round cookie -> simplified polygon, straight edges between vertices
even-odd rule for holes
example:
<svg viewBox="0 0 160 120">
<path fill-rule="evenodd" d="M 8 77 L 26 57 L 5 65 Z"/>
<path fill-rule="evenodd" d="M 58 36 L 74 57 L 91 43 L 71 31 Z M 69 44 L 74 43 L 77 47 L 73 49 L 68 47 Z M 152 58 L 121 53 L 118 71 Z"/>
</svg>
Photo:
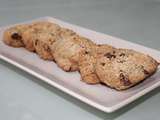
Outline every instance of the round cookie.
<svg viewBox="0 0 160 120">
<path fill-rule="evenodd" d="M 55 29 L 52 27 L 47 27 L 49 28 L 53 28 L 51 29 L 50 30 L 46 32 L 42 32 L 39 34 L 37 34 L 37 38 L 38 39 L 34 40 L 34 47 L 37 53 L 37 55 L 38 53 L 40 57 L 46 60 L 54 60 L 54 50 L 55 46 L 57 46 L 56 42 L 57 43 L 58 43 L 60 39 L 60 36 L 63 35 L 61 34 L 70 36 L 76 33 L 71 30 L 64 28 L 62 28 L 55 26 L 57 28 Z"/>
<path fill-rule="evenodd" d="M 35 48 L 34 44 L 35 40 L 39 40 L 40 39 L 36 39 L 40 36 L 39 35 L 44 33 L 48 34 L 52 34 L 52 36 L 58 34 L 56 33 L 60 30 L 60 26 L 59 26 L 56 24 L 50 22 L 42 21 L 40 22 L 32 23 L 32 27 L 33 25 L 32 29 L 30 29 L 26 30 L 23 34 L 23 42 L 27 50 L 28 49 L 30 51 L 35 51 L 36 48 Z M 43 39 L 42 43 L 44 41 Z M 42 41 L 38 41 L 40 42 Z M 38 47 L 37 45 L 36 47 Z"/>
<path fill-rule="evenodd" d="M 60 40 L 61 38 L 61 40 L 56 43 L 54 49 L 54 56 L 55 60 L 58 65 L 59 66 L 65 71 L 74 71 L 78 70 L 78 67 L 79 55 L 82 51 L 90 49 L 90 45 L 91 47 L 94 43 L 87 39 L 83 37 L 78 36 L 76 33 L 66 34 L 67 33 L 63 33 L 62 32 Z"/>
<path fill-rule="evenodd" d="M 51 46 L 52 48 L 54 44 L 58 39 L 59 41 L 59 36 L 51 33 L 40 33 L 42 34 L 37 34 L 37 36 L 35 40 L 34 41 L 34 47 L 36 51 L 36 52 L 42 59 L 49 60 L 54 60 L 53 51 L 52 53 Z"/>
<path fill-rule="evenodd" d="M 54 26 L 56 27 L 55 30 L 52 26 L 52 29 L 50 26 L 50 30 L 49 28 L 47 32 L 44 32 L 46 31 L 37 34 L 36 37 L 36 38 L 37 39 L 33 40 L 34 46 L 36 52 L 42 59 L 49 60 L 54 60 L 54 57 L 52 52 L 54 51 L 50 49 L 52 48 L 50 47 L 53 47 L 55 42 L 58 40 L 59 40 L 59 35 L 58 35 L 60 31 L 60 27 Z"/>
<path fill-rule="evenodd" d="M 101 56 L 106 52 L 110 52 L 114 51 L 115 47 L 114 49 L 113 47 L 106 44 L 104 45 L 96 45 L 92 47 L 91 51 L 86 51 L 88 52 L 82 53 L 80 54 L 79 63 L 79 70 L 81 75 L 82 81 L 83 81 L 89 84 L 95 84 L 100 83 L 100 81 L 95 71 L 96 59 Z"/>
<path fill-rule="evenodd" d="M 26 24 L 22 25 L 17 25 L 10 28 L 6 29 L 3 35 L 3 37 L 4 43 L 5 43 L 10 46 L 15 47 L 24 47 L 22 34 L 25 30 L 29 28 L 30 26 Z"/>
<path fill-rule="evenodd" d="M 155 60 L 151 57 L 147 55 L 137 52 L 133 50 L 123 49 L 117 49 L 116 51 L 112 52 L 107 52 L 101 57 L 97 58 L 97 62 L 95 67 L 96 71 L 97 74 L 101 82 L 109 86 L 118 90 L 121 90 L 126 89 L 136 84 L 153 74 L 156 70 L 158 66 L 158 64 L 156 60 Z"/>
<path fill-rule="evenodd" d="M 65 28 L 61 28 L 58 32 L 56 36 L 56 38 L 59 38 L 53 42 L 51 46 L 50 44 L 51 53 L 52 51 L 52 56 L 54 56 L 55 50 L 56 50 L 63 44 L 64 36 L 66 36 L 70 37 L 75 35 L 77 34 L 73 31 L 69 29 Z"/>
</svg>

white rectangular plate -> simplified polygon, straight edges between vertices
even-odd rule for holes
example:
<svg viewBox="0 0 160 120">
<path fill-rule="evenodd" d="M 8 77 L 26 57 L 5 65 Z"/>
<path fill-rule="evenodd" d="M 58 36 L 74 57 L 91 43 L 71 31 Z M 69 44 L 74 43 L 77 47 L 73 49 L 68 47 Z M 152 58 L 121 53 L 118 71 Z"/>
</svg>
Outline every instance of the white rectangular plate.
<svg viewBox="0 0 160 120">
<path fill-rule="evenodd" d="M 88 104 L 98 109 L 109 113 L 114 111 L 130 103 L 138 98 L 143 95 L 154 89 L 160 85 L 160 74 L 159 70 L 151 77 L 145 80 L 145 81 L 138 85 L 127 90 L 123 91 L 120 92 L 101 85 L 88 85 L 80 81 L 80 76 L 78 72 L 70 72 L 72 73 L 62 71 L 54 62 L 50 61 L 45 61 L 41 59 L 34 53 L 29 52 L 23 48 L 16 48 L 10 47 L 6 45 L 2 42 L 2 36 L 3 32 L 6 27 L 2 27 L 1 29 L 0 27 L 0 58 L 10 63 L 31 74 L 37 77 L 51 85 L 55 87 Z M 45 18 L 40 18 L 35 20 L 29 21 L 28 22 L 43 20 L 50 21 L 58 24 L 64 27 L 71 29 L 75 31 L 79 34 L 92 40 L 97 43 L 104 43 L 112 45 L 116 47 L 134 49 L 141 52 L 146 53 L 158 60 L 160 60 L 160 52 L 156 50 L 139 45 L 126 41 L 107 35 L 93 31 L 74 25 L 56 19 L 51 17 L 43 17 Z"/>
</svg>

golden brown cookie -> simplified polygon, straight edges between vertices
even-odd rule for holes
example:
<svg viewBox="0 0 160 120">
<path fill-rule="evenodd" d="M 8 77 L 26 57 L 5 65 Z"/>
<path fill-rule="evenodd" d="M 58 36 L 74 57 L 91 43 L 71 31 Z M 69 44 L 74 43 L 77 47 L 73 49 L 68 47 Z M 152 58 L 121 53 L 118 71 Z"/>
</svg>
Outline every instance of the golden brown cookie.
<svg viewBox="0 0 160 120">
<path fill-rule="evenodd" d="M 96 45 L 92 47 L 91 51 L 87 51 L 86 53 L 82 53 L 80 54 L 79 63 L 79 70 L 83 81 L 89 84 L 95 84 L 100 83 L 100 81 L 95 71 L 96 59 L 101 56 L 106 52 L 111 52 L 115 50 L 115 48 L 113 48 L 113 47 L 106 44 L 104 45 Z"/>
<path fill-rule="evenodd" d="M 54 58 L 53 53 L 52 55 L 53 50 L 51 52 L 51 45 L 53 49 L 54 43 L 58 40 L 59 40 L 59 33 L 61 28 L 59 26 L 55 25 L 56 26 L 49 27 L 48 31 L 42 31 L 44 32 L 37 33 L 36 38 L 36 40 L 33 40 L 34 44 L 34 47 L 37 54 L 42 58 L 46 60 L 54 60 Z"/>
<path fill-rule="evenodd" d="M 57 26 L 53 26 L 51 27 L 46 28 L 49 29 L 47 28 L 51 29 L 46 32 L 42 32 L 39 34 L 37 34 L 37 37 L 35 41 L 34 39 L 34 46 L 36 50 L 36 51 L 39 55 L 42 58 L 46 60 L 54 60 L 54 48 L 57 44 L 55 43 L 59 43 L 60 37 L 62 35 L 72 36 L 72 35 L 76 33 L 71 30 L 65 28 L 61 28 Z"/>
<path fill-rule="evenodd" d="M 69 29 L 65 28 L 61 28 L 58 32 L 57 34 L 58 40 L 54 41 L 54 44 L 51 45 L 50 48 L 52 52 L 53 57 L 54 55 L 55 49 L 58 49 L 58 46 L 61 46 L 62 43 L 63 45 L 63 42 L 64 38 L 63 40 L 64 36 L 66 36 L 70 37 L 76 35 L 76 33 Z M 61 42 L 61 40 L 62 40 L 62 41 Z"/>
<path fill-rule="evenodd" d="M 36 39 L 37 41 L 40 42 L 39 40 L 41 39 L 37 39 L 40 35 L 40 34 L 44 34 L 44 33 L 48 34 L 52 34 L 52 36 L 56 35 L 59 30 L 60 30 L 60 26 L 56 24 L 50 22 L 42 21 L 40 22 L 36 22 L 32 24 L 32 29 L 29 29 L 25 31 L 22 35 L 24 39 L 23 38 L 23 42 L 25 46 L 25 48 L 29 50 L 30 51 L 35 51 L 35 48 L 34 43 Z M 42 42 L 45 41 L 44 39 Z"/>
<path fill-rule="evenodd" d="M 71 31 L 71 34 L 65 33 L 63 34 L 62 32 L 61 36 L 61 40 L 56 43 L 54 49 L 54 56 L 55 60 L 58 65 L 59 66 L 65 71 L 74 71 L 78 70 L 78 67 L 79 55 L 82 51 L 90 49 L 90 46 L 94 44 L 94 43 L 87 39 L 83 37 L 81 37 L 73 32 L 73 34 Z"/>
<path fill-rule="evenodd" d="M 34 41 L 34 47 L 36 52 L 42 59 L 49 60 L 54 60 L 54 57 L 51 50 L 50 46 L 54 46 L 53 45 L 58 39 L 59 41 L 59 37 L 57 35 L 50 33 L 39 33 L 41 34 L 37 34 L 36 39 Z"/>
<path fill-rule="evenodd" d="M 102 56 L 98 58 L 97 57 L 97 62 L 95 67 L 96 71 L 97 74 L 101 82 L 109 86 L 118 90 L 121 90 L 126 89 L 140 82 L 151 75 L 155 72 L 158 66 L 158 64 L 156 60 L 155 60 L 151 57 L 147 55 L 137 52 L 133 50 L 123 49 L 117 49 L 116 51 L 112 52 L 107 52 Z"/>
<path fill-rule="evenodd" d="M 25 24 L 23 25 L 17 25 L 10 28 L 6 29 L 3 35 L 3 39 L 6 44 L 13 47 L 24 47 L 22 34 L 25 30 L 29 28 L 29 25 Z"/>
</svg>

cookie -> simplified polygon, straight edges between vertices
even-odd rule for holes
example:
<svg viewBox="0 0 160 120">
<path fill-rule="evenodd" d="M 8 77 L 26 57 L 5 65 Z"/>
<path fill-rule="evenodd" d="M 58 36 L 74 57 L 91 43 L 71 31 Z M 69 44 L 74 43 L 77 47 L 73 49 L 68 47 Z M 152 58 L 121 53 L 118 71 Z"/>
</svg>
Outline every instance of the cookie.
<svg viewBox="0 0 160 120">
<path fill-rule="evenodd" d="M 55 43 L 50 46 L 53 56 L 54 56 L 55 49 L 59 49 L 57 48 L 61 46 L 62 43 L 63 45 L 64 36 L 66 36 L 70 37 L 75 35 L 77 34 L 73 31 L 69 29 L 65 28 L 61 28 L 57 34 L 57 36 L 59 39 L 54 42 Z M 61 40 L 62 40 L 62 41 L 61 42 Z"/>
<path fill-rule="evenodd" d="M 10 46 L 15 47 L 24 47 L 22 34 L 25 30 L 29 28 L 29 25 L 25 24 L 23 25 L 17 25 L 10 28 L 6 29 L 3 35 L 3 37 L 4 43 L 5 43 Z"/>
<path fill-rule="evenodd" d="M 101 56 L 106 52 L 110 52 L 114 51 L 115 47 L 114 49 L 113 47 L 106 44 L 107 45 L 96 45 L 92 47 L 91 51 L 86 51 L 88 52 L 82 53 L 80 54 L 79 63 L 79 69 L 82 80 L 83 81 L 89 84 L 95 84 L 100 83 L 100 81 L 95 71 L 96 59 Z"/>
<path fill-rule="evenodd" d="M 82 81 L 83 81 L 89 84 L 95 84 L 99 83 L 99 80 L 96 74 L 95 73 L 95 69 L 96 59 L 92 53 L 86 52 L 85 54 L 81 53 L 79 58 L 80 58 L 78 63 L 79 67 L 79 71 L 81 76 Z"/>
<path fill-rule="evenodd" d="M 58 45 L 55 43 L 59 43 L 60 37 L 62 35 L 72 36 L 72 35 L 76 33 L 71 30 L 64 28 L 62 28 L 55 26 L 55 30 L 54 27 L 47 27 L 51 29 L 49 31 L 38 34 L 37 33 L 37 38 L 38 39 L 34 40 L 34 47 L 37 53 L 37 55 L 38 53 L 40 57 L 46 60 L 54 60 L 54 48 L 56 47 L 53 47 Z"/>
<path fill-rule="evenodd" d="M 135 85 L 151 75 L 156 71 L 158 66 L 158 62 L 151 57 L 147 55 L 137 52 L 133 50 L 123 49 L 117 49 L 116 51 L 112 52 L 107 52 L 102 56 L 97 58 L 97 61 L 95 67 L 96 73 L 98 76 L 101 82 L 107 85 L 112 88 L 114 88 L 118 90 L 123 90 Z"/>
<path fill-rule="evenodd" d="M 42 59 L 47 60 L 54 60 L 54 57 L 51 51 L 50 46 L 53 45 L 56 40 L 58 40 L 58 36 L 54 35 L 50 33 L 40 33 L 42 34 L 37 34 L 36 39 L 34 41 L 34 47 L 36 52 Z"/>
<path fill-rule="evenodd" d="M 26 49 L 33 52 L 34 51 L 36 50 L 34 44 L 35 40 L 39 41 L 41 39 L 36 39 L 41 35 L 39 34 L 44 34 L 44 33 L 48 34 L 52 34 L 52 36 L 57 33 L 60 29 L 60 26 L 56 24 L 50 22 L 42 21 L 40 22 L 38 22 L 32 23 L 32 29 L 29 29 L 25 31 L 22 35 L 24 39 L 23 38 L 23 42 L 24 44 Z M 39 47 L 37 50 L 40 49 Z M 43 39 L 42 43 L 44 41 Z M 38 47 L 37 45 L 36 47 Z"/>
<path fill-rule="evenodd" d="M 52 49 L 54 45 L 54 44 L 58 39 L 59 41 L 59 34 L 58 36 L 60 28 L 56 27 L 58 28 L 53 29 L 53 28 L 46 32 L 43 32 L 36 34 L 36 38 L 37 39 L 33 40 L 34 46 L 36 52 L 42 59 L 49 60 L 54 60 L 54 57 L 52 52 L 53 52 L 53 50 L 51 52 L 51 48 L 50 48 L 52 45 Z"/>
<path fill-rule="evenodd" d="M 57 42 L 55 46 L 56 46 L 54 50 L 54 56 L 55 60 L 59 67 L 60 67 L 65 71 L 74 71 L 78 70 L 78 66 L 79 56 L 80 53 L 85 50 L 90 49 L 90 46 L 94 44 L 94 43 L 87 39 L 83 37 L 81 37 L 75 33 L 70 32 L 72 33 L 71 34 L 65 33 L 63 34 L 62 32 L 61 36 L 61 40 L 58 42 Z"/>
</svg>

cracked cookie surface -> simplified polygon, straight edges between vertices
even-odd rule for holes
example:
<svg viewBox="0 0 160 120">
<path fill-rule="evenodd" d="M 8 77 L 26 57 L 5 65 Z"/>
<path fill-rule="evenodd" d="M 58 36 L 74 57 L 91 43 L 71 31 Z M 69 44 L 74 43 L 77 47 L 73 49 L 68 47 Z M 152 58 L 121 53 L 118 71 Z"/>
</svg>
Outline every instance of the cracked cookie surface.
<svg viewBox="0 0 160 120">
<path fill-rule="evenodd" d="M 49 39 L 47 39 L 49 34 L 53 36 L 57 34 L 57 33 L 60 29 L 60 26 L 56 24 L 49 22 L 45 21 L 42 21 L 38 22 L 32 23 L 32 28 L 25 31 L 22 35 L 24 39 L 23 38 L 23 42 L 24 44 L 26 49 L 29 49 L 27 50 L 34 52 L 32 51 L 36 51 L 36 48 L 39 55 L 40 54 L 41 54 L 42 57 L 43 56 L 43 52 L 42 55 L 41 53 L 42 52 L 37 49 L 43 49 L 40 44 L 34 46 L 34 44 L 35 40 L 36 40 L 41 43 L 41 42 L 45 42 Z M 41 33 L 42 34 L 46 36 L 47 37 L 43 37 L 43 39 L 41 39 L 42 37 Z M 40 47 L 42 48 L 37 48 Z M 39 45 L 41 46 L 38 46 Z"/>
<path fill-rule="evenodd" d="M 78 66 L 79 57 L 80 53 L 86 50 L 90 49 L 90 48 L 94 43 L 86 38 L 80 36 L 75 33 L 68 34 L 64 33 L 64 35 L 62 32 L 61 36 L 61 40 L 59 41 L 58 42 L 55 46 L 56 46 L 54 52 L 55 50 L 54 54 L 55 60 L 59 67 L 63 69 L 65 71 L 75 71 L 79 69 Z"/>
<path fill-rule="evenodd" d="M 137 52 L 133 50 L 125 49 L 118 49 L 114 52 L 107 52 L 102 56 L 98 58 L 97 59 L 96 68 L 96 72 L 101 82 L 109 86 L 118 90 L 121 90 L 126 89 L 136 84 L 153 74 L 156 70 L 158 66 L 158 63 L 151 57 L 147 55 Z"/>
<path fill-rule="evenodd" d="M 94 45 L 90 51 L 86 51 L 85 53 L 80 54 L 79 65 L 79 70 L 82 78 L 82 82 L 83 81 L 89 84 L 95 84 L 100 83 L 100 81 L 95 71 L 95 67 L 97 60 L 98 57 L 102 56 L 107 52 L 111 52 L 115 50 L 115 48 L 106 44 L 104 45 Z"/>
</svg>

